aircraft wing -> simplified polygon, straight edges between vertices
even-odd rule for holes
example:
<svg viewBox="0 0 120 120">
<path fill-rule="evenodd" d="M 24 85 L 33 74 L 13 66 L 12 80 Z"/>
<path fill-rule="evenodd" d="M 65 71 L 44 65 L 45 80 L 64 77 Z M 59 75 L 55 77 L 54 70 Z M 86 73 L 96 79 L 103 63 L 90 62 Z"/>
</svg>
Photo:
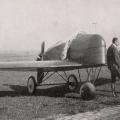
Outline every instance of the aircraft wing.
<svg viewBox="0 0 120 120">
<path fill-rule="evenodd" d="M 56 71 L 63 71 L 70 70 L 79 69 L 77 68 L 81 69 L 83 68 L 102 66 L 100 65 L 84 65 L 74 62 L 70 62 L 63 60 L 64 61 L 56 60 L 54 61 L 22 61 L 6 62 L 0 62 L 0 70 L 4 70 L 19 71 L 38 71 L 36 70 L 41 69 L 45 72 Z"/>
</svg>

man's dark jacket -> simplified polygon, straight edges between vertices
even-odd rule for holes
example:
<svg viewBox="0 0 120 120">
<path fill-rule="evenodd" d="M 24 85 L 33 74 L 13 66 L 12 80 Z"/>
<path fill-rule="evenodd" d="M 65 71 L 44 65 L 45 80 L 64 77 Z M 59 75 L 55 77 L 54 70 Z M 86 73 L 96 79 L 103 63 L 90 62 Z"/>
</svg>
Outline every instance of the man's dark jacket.
<svg viewBox="0 0 120 120">
<path fill-rule="evenodd" d="M 108 68 L 111 69 L 112 69 L 113 66 L 116 66 L 119 70 L 120 66 L 120 54 L 116 46 L 112 44 L 108 49 L 107 52 L 107 60 Z"/>
</svg>

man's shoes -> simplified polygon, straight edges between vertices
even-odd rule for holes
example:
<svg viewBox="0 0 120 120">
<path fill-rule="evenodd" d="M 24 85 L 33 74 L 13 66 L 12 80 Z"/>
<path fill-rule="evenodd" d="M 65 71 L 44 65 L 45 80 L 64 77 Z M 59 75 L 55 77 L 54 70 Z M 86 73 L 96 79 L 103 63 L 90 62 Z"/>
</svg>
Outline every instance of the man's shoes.
<svg viewBox="0 0 120 120">
<path fill-rule="evenodd" d="M 112 92 L 113 97 L 118 97 L 116 92 Z"/>
</svg>

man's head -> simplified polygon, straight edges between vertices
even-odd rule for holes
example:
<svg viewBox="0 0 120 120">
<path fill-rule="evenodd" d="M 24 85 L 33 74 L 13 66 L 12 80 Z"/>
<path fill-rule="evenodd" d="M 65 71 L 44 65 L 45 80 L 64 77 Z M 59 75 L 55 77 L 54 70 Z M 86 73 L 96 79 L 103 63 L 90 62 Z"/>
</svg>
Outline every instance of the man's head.
<svg viewBox="0 0 120 120">
<path fill-rule="evenodd" d="M 118 46 L 120 41 L 119 40 L 117 37 L 114 37 L 112 41 L 112 43 L 116 45 L 117 46 Z"/>
</svg>

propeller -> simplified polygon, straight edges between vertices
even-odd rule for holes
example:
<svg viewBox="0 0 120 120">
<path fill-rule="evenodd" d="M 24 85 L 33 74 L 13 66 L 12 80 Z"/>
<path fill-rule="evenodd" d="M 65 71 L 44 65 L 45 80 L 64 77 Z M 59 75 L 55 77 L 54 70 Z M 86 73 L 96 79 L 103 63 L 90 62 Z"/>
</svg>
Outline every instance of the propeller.
<svg viewBox="0 0 120 120">
<path fill-rule="evenodd" d="M 41 44 L 41 51 L 37 58 L 37 61 L 39 61 L 43 60 L 43 57 L 45 49 L 45 42 L 44 40 Z"/>
<path fill-rule="evenodd" d="M 41 54 L 40 52 L 41 56 L 43 56 L 45 48 L 45 42 L 43 41 L 41 45 Z"/>
</svg>

